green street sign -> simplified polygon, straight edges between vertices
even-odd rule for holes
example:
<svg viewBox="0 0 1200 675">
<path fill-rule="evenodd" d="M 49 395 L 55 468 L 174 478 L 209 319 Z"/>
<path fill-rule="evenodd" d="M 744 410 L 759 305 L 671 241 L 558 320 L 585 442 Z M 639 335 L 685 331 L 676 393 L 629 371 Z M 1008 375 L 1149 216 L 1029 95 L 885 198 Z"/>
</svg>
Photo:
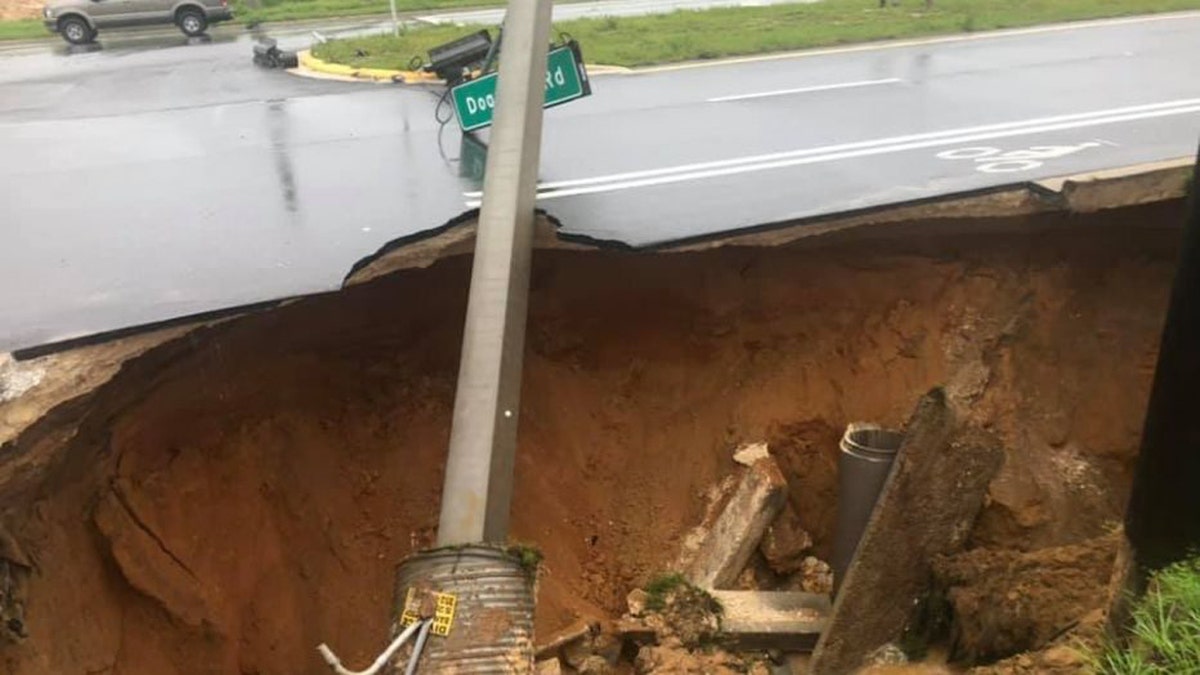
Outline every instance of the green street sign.
<svg viewBox="0 0 1200 675">
<path fill-rule="evenodd" d="M 544 107 L 548 108 L 575 100 L 590 95 L 591 91 L 577 43 L 571 42 L 564 46 L 553 49 L 548 53 Z M 495 104 L 496 85 L 498 76 L 495 72 L 456 86 L 451 91 L 455 111 L 462 130 L 468 132 L 488 126 L 492 123 Z"/>
</svg>

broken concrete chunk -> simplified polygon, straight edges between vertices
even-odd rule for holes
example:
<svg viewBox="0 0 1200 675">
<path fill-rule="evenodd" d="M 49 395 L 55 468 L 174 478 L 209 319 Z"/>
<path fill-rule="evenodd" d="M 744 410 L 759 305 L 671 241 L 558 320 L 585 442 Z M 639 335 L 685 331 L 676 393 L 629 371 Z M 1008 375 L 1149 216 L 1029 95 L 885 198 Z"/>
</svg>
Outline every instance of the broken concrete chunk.
<svg viewBox="0 0 1200 675">
<path fill-rule="evenodd" d="M 710 592 L 723 609 L 719 640 L 730 648 L 741 650 L 760 650 L 775 649 L 791 651 L 806 651 L 812 649 L 825 625 L 831 607 L 828 595 L 799 592 L 714 591 Z"/>
<path fill-rule="evenodd" d="M 559 651 L 565 646 L 572 643 L 582 642 L 588 637 L 598 632 L 599 626 L 594 622 L 580 621 L 554 634 L 544 643 L 535 648 L 535 658 L 539 660 L 557 656 Z"/>
<path fill-rule="evenodd" d="M 767 442 L 758 442 L 756 443 L 744 444 L 736 449 L 733 456 L 734 461 L 745 466 L 752 466 L 758 461 L 770 458 L 769 448 Z"/>
<path fill-rule="evenodd" d="M 610 664 L 604 657 L 597 655 L 591 655 L 585 659 L 577 668 L 579 675 L 605 675 L 614 672 L 613 668 Z"/>
<path fill-rule="evenodd" d="M 639 617 L 643 615 L 646 609 L 646 604 L 649 596 L 645 590 L 641 589 L 635 589 L 627 595 L 627 604 L 628 614 L 633 617 Z"/>
<path fill-rule="evenodd" d="M 878 648 L 867 657 L 867 665 L 902 665 L 908 663 L 908 658 L 902 649 L 894 643 L 888 643 Z"/>
<path fill-rule="evenodd" d="M 778 514 L 785 502 L 786 483 L 775 461 L 768 456 L 742 471 L 732 494 L 711 527 L 700 529 L 693 543 L 696 547 L 694 557 L 684 574 L 692 584 L 702 588 L 726 588 L 734 584 L 760 541 L 767 526 Z"/>
<path fill-rule="evenodd" d="M 577 670 L 581 668 L 583 664 L 589 657 L 593 656 L 589 645 L 586 640 L 576 640 L 563 645 L 562 649 L 561 656 L 568 666 Z"/>
<path fill-rule="evenodd" d="M 591 646 L 593 653 L 597 656 L 601 657 L 610 665 L 615 666 L 620 659 L 623 645 L 619 638 L 610 633 L 600 633 L 593 638 L 591 642 Z"/>
<path fill-rule="evenodd" d="M 829 564 L 813 556 L 808 556 L 803 559 L 801 570 L 797 573 L 799 589 L 807 592 L 814 593 L 831 594 L 833 589 L 833 571 Z"/>
<path fill-rule="evenodd" d="M 657 634 L 655 629 L 643 621 L 625 618 L 621 618 L 615 623 L 614 628 L 617 635 L 623 642 L 627 641 L 639 645 L 653 644 L 657 639 Z"/>
<path fill-rule="evenodd" d="M 562 675 L 563 672 L 561 664 L 558 658 L 545 659 L 547 660 L 538 661 L 535 665 L 535 671 L 536 675 Z"/>
<path fill-rule="evenodd" d="M 788 575 L 800 570 L 803 566 L 805 555 L 814 543 L 811 536 L 803 527 L 794 509 L 788 503 L 773 522 L 767 527 L 759 548 L 771 570 L 781 575 Z"/>
</svg>

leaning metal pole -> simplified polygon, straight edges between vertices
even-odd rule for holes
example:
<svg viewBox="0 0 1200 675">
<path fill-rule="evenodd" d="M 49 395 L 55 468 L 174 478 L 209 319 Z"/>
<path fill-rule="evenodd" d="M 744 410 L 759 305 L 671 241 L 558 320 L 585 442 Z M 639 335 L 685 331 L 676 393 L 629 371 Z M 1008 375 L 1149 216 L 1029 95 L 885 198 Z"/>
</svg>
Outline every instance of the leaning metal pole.
<svg viewBox="0 0 1200 675">
<path fill-rule="evenodd" d="M 535 204 L 551 14 L 551 0 L 510 0 L 505 19 L 504 47 L 499 69 L 495 111 L 488 153 L 481 211 L 479 220 L 438 531 L 439 546 L 486 542 L 501 543 L 507 538 L 517 432 Z"/>
<path fill-rule="evenodd" d="M 521 380 L 551 10 L 551 0 L 510 0 L 506 16 L 494 113 L 478 227 L 436 548 L 411 555 L 396 569 L 396 633 L 415 620 L 431 620 L 434 634 L 421 660 L 421 672 L 463 672 L 525 675 L 533 671 L 533 612 L 537 564 L 506 549 L 516 447 Z"/>
</svg>

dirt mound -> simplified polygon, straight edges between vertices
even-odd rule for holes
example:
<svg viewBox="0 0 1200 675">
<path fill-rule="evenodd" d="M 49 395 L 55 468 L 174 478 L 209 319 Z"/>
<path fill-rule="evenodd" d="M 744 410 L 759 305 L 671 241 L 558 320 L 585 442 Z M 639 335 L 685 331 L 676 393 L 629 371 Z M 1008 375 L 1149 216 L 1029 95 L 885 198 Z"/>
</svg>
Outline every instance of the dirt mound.
<svg viewBox="0 0 1200 675">
<path fill-rule="evenodd" d="M 974 538 L 978 543 L 1037 548 L 1099 535 L 1124 503 L 1179 232 L 1142 227 L 1142 223 L 1178 223 L 1178 203 L 1087 218 L 1053 216 L 1018 222 L 960 222 L 954 228 L 974 234 L 924 236 L 916 226 L 889 240 L 835 237 L 777 249 L 726 249 L 672 255 L 555 251 L 535 255 L 512 537 L 537 543 L 547 556 L 536 625 L 543 636 L 582 617 L 616 616 L 627 592 L 664 571 L 683 533 L 702 516 L 704 492 L 734 467 L 728 453 L 741 442 L 767 439 L 788 474 L 792 504 L 819 551 L 829 550 L 838 430 L 854 420 L 901 424 L 919 394 L 940 383 L 1006 440 L 1008 458 Z M 27 640 L 0 648 L 7 672 L 320 673 L 315 644 L 328 641 L 350 665 L 370 662 L 387 636 L 394 564 L 432 540 L 448 435 L 470 260 L 458 257 L 192 333 L 140 355 L 93 395 L 65 403 L 22 432 L 0 452 L 0 517 L 32 561 L 26 604 Z M 10 463 L 25 467 L 17 490 Z"/>
<path fill-rule="evenodd" d="M 934 573 L 939 586 L 945 588 L 953 613 L 953 641 L 957 655 L 970 662 L 984 662 L 1045 647 L 1053 640 L 1076 626 L 1082 617 L 1103 607 L 1120 537 L 1119 531 L 1078 544 L 1026 552 L 1007 550 L 978 549 L 934 561 Z M 1036 664 L 1031 655 L 1025 660 Z"/>
</svg>

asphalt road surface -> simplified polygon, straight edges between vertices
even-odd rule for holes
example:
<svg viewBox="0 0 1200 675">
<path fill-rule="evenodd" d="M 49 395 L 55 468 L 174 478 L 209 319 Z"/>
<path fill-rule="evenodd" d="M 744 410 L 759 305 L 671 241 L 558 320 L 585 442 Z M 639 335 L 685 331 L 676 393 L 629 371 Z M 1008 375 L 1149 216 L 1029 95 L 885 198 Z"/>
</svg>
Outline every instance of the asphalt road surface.
<svg viewBox="0 0 1200 675">
<path fill-rule="evenodd" d="M 190 43 L 182 37 L 107 38 L 99 52 L 68 54 L 66 48 L 10 53 L 0 64 L 0 352 L 222 308 L 336 288 L 351 265 L 390 240 L 435 228 L 478 203 L 480 153 L 466 148 L 454 123 L 438 124 L 436 91 L 316 80 L 253 68 L 247 38 L 218 35 L 211 41 Z M 799 56 L 595 77 L 594 96 L 546 112 L 540 205 L 563 221 L 566 234 L 645 247 L 802 218 L 1072 173 L 1193 155 L 1200 132 L 1200 84 L 1191 65 L 1200 62 L 1200 14 L 1184 14 L 890 46 L 852 48 Z M 299 47 L 306 35 L 292 32 L 283 43 Z"/>
</svg>

